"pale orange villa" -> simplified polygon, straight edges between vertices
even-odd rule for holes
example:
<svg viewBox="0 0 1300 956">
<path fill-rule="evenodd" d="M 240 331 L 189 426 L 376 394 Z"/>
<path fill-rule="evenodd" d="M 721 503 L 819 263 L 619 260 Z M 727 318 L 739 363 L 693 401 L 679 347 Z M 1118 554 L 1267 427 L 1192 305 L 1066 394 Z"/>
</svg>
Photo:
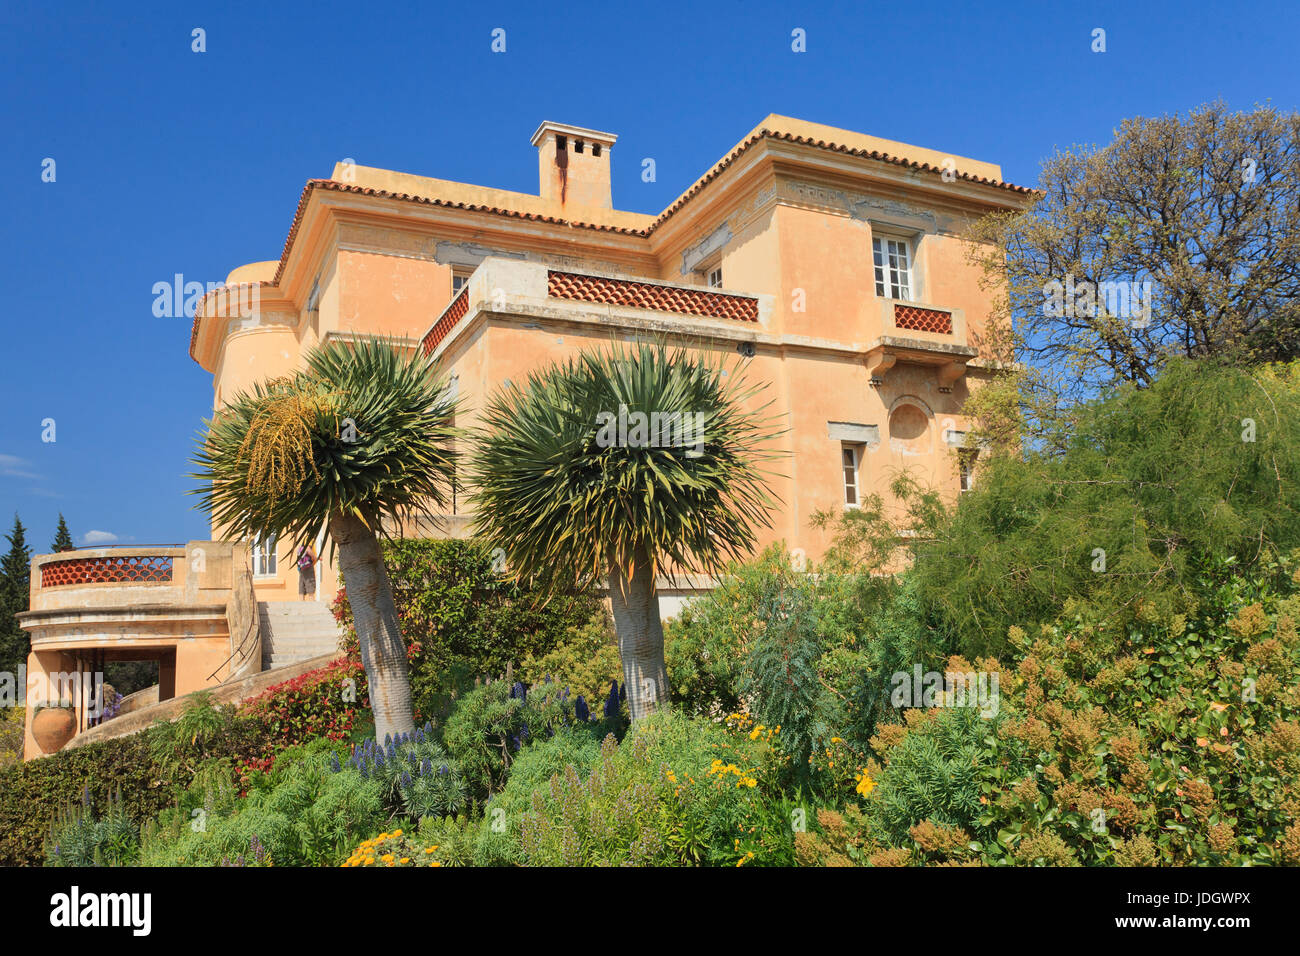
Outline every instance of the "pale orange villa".
<svg viewBox="0 0 1300 956">
<path fill-rule="evenodd" d="M 380 334 L 441 364 L 466 409 L 459 426 L 471 428 L 490 391 L 544 363 L 645 334 L 737 354 L 786 420 L 786 458 L 772 490 L 782 503 L 759 544 L 780 540 L 815 561 L 829 542 L 810 520 L 821 509 L 853 506 L 904 470 L 954 496 L 972 480 L 978 454 L 962 410 L 968 394 L 999 372 L 982 342 L 993 301 L 963 237 L 970 222 L 988 212 L 1022 207 L 1031 191 L 1003 182 L 997 165 L 772 114 L 658 216 L 614 209 L 610 185 L 615 135 L 546 121 L 531 138 L 538 155 L 539 194 L 533 195 L 348 164 L 337 164 L 330 179 L 306 183 L 281 258 L 236 268 L 223 291 L 206 296 L 194 318 L 190 355 L 214 377 L 214 408 L 253 383 L 294 371 L 316 343 Z M 314 600 L 296 609 L 299 541 L 222 542 L 217 540 L 139 554 L 113 548 L 39 556 L 33 561 L 32 610 L 23 621 L 33 637 L 32 673 L 68 670 L 116 657 L 159 659 L 161 699 L 298 662 L 328 649 L 313 643 L 339 584 L 333 567 L 319 565 Z M 665 615 L 711 581 L 695 579 L 660 592 Z M 444 534 L 464 534 L 468 519 L 462 489 L 441 525 Z M 28 729 L 28 756 L 46 752 Z M 76 732 L 91 722 L 79 711 Z"/>
</svg>

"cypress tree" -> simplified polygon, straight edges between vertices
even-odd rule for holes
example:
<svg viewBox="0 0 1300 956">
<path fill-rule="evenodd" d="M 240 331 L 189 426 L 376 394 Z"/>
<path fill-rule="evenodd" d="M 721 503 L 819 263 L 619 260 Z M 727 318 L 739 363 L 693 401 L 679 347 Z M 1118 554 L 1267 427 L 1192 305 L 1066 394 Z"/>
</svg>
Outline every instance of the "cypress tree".
<svg viewBox="0 0 1300 956">
<path fill-rule="evenodd" d="M 26 544 L 24 527 L 16 513 L 13 530 L 6 538 L 10 545 L 9 551 L 0 561 L 0 670 L 16 674 L 20 665 L 25 662 L 30 646 L 26 633 L 19 625 L 14 615 L 28 610 L 31 550 Z"/>
<path fill-rule="evenodd" d="M 75 546 L 71 535 L 66 523 L 64 516 L 60 513 L 55 537 L 51 549 L 55 553 L 64 551 L 73 550 Z"/>
</svg>

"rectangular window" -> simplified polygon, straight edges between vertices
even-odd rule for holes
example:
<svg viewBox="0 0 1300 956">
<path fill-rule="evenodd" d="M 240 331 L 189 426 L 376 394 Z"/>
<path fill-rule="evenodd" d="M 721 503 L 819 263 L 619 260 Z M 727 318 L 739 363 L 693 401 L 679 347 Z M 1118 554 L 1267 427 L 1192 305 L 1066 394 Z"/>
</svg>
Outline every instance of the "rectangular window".
<svg viewBox="0 0 1300 956">
<path fill-rule="evenodd" d="M 277 539 L 275 535 L 259 535 L 254 537 L 252 544 L 252 568 L 254 576 L 274 576 L 277 572 Z"/>
<path fill-rule="evenodd" d="M 468 282 L 471 274 L 467 272 L 453 272 L 452 281 L 452 294 L 453 298 L 457 295 Z"/>
<path fill-rule="evenodd" d="M 720 266 L 707 271 L 707 285 L 711 288 L 722 288 L 722 271 Z"/>
<path fill-rule="evenodd" d="M 861 445 L 843 444 L 842 449 L 842 465 L 845 494 L 845 507 L 858 507 L 860 503 L 859 476 L 861 457 Z"/>
<path fill-rule="evenodd" d="M 873 253 L 876 296 L 907 301 L 911 299 L 911 275 L 909 243 L 905 240 L 883 238 L 873 238 Z"/>
</svg>

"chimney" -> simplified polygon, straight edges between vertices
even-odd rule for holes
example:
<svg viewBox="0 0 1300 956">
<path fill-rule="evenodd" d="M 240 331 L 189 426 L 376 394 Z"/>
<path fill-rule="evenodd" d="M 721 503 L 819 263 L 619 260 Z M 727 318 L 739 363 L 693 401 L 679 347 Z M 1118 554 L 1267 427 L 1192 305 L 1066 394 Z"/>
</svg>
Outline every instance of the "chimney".
<svg viewBox="0 0 1300 956">
<path fill-rule="evenodd" d="M 614 134 L 547 121 L 540 124 L 531 141 L 538 149 L 541 198 L 553 200 L 568 208 L 582 207 L 604 209 L 612 209 L 610 166 L 610 152 L 617 138 Z"/>
</svg>

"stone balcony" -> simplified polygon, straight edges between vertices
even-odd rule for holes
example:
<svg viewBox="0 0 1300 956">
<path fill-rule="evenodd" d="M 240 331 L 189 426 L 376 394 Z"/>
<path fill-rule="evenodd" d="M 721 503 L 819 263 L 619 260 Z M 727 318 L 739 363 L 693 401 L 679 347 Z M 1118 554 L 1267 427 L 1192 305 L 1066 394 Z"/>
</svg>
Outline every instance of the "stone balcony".
<svg viewBox="0 0 1300 956">
<path fill-rule="evenodd" d="M 533 262 L 490 256 L 481 263 L 464 286 L 420 340 L 425 355 L 437 358 L 481 316 L 496 314 L 537 321 L 548 320 L 615 328 L 635 328 L 654 333 L 685 333 L 717 339 L 758 340 L 770 325 L 771 297 L 681 285 L 630 276 L 562 269 Z"/>
<path fill-rule="evenodd" d="M 976 358 L 979 350 L 970 344 L 964 310 L 926 303 L 876 298 L 876 311 L 868 311 L 864 327 L 849 330 L 853 340 L 782 334 L 773 321 L 774 297 L 767 294 L 748 294 L 591 271 L 559 268 L 517 259 L 487 257 L 420 340 L 424 355 L 437 360 L 481 321 L 493 317 L 507 318 L 527 328 L 545 321 L 590 327 L 610 333 L 634 330 L 643 333 L 687 336 L 714 342 L 733 342 L 744 355 L 765 346 L 777 349 L 804 349 L 850 355 L 865 362 L 874 384 L 878 384 L 898 361 L 935 367 L 943 391 L 965 374 L 967 361 Z"/>
<path fill-rule="evenodd" d="M 158 698 L 166 700 L 260 669 L 260 636 L 246 548 L 233 542 L 191 541 L 185 545 L 95 548 L 35 556 L 32 563 L 29 610 L 18 617 L 32 641 L 25 680 L 28 709 L 27 756 L 50 752 L 38 746 L 31 733 L 32 710 L 37 703 L 72 700 L 78 733 L 93 725 L 98 717 L 90 700 L 95 676 L 108 661 L 152 660 L 159 665 Z M 72 682 L 76 689 L 69 695 L 62 686 Z"/>
<path fill-rule="evenodd" d="M 940 391 L 950 391 L 953 383 L 965 375 L 968 361 L 978 357 L 978 350 L 969 343 L 964 311 L 922 303 L 879 298 L 880 335 L 865 347 L 865 361 L 873 385 L 881 384 L 888 373 L 899 361 L 936 367 Z"/>
</svg>

